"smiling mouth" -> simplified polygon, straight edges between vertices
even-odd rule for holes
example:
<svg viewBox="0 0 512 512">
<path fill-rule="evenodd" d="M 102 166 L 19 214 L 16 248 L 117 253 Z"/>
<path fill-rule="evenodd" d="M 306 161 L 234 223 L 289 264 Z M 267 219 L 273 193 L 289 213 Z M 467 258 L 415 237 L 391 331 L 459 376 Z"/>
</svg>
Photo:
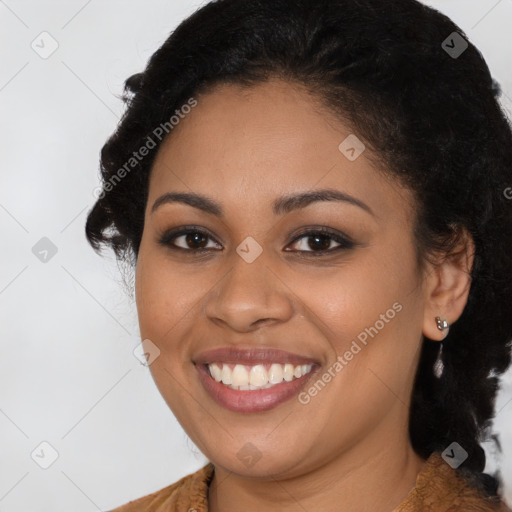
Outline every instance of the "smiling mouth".
<svg viewBox="0 0 512 512">
<path fill-rule="evenodd" d="M 289 363 L 256 364 L 252 365 L 222 363 L 218 362 L 205 365 L 208 369 L 210 376 L 217 382 L 233 390 L 245 391 L 265 389 L 271 388 L 285 382 L 290 382 L 306 375 L 311 372 L 314 364 L 306 364 L 296 365 Z"/>
<path fill-rule="evenodd" d="M 207 350 L 195 355 L 192 359 L 202 386 L 212 400 L 225 409 L 240 413 L 252 413 L 270 410 L 283 403 L 288 402 L 301 391 L 314 374 L 318 373 L 322 365 L 316 358 L 269 347 L 253 347 L 230 346 Z"/>
<path fill-rule="evenodd" d="M 257 364 L 252 366 L 248 365 L 221 363 L 195 364 L 201 383 L 212 400 L 225 409 L 240 413 L 256 413 L 270 410 L 284 403 L 288 402 L 302 390 L 321 366 L 309 363 L 302 365 L 298 365 L 274 363 L 267 365 Z M 229 384 L 223 382 L 224 377 L 227 381 L 232 380 Z M 257 381 L 258 385 L 250 384 Z M 216 377 L 212 376 L 212 372 Z"/>
</svg>

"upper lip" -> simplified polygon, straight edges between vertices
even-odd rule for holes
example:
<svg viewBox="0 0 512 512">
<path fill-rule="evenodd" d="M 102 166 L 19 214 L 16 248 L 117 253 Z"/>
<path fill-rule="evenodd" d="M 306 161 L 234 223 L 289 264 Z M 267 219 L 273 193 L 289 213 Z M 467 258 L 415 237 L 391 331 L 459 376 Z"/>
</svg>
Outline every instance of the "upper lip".
<svg viewBox="0 0 512 512">
<path fill-rule="evenodd" d="M 209 350 L 199 353 L 192 361 L 197 364 L 206 364 L 218 362 L 237 364 L 255 365 L 256 364 L 270 364 L 275 363 L 284 364 L 289 363 L 297 365 L 308 364 L 318 364 L 318 361 L 308 356 L 303 356 L 278 349 L 261 347 L 241 348 L 226 347 Z"/>
</svg>

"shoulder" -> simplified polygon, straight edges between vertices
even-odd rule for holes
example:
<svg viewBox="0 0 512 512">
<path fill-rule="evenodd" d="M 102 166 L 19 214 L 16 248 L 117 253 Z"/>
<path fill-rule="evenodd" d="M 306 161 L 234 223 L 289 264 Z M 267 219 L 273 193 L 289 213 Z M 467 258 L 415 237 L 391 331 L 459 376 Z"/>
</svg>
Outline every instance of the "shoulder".
<svg viewBox="0 0 512 512">
<path fill-rule="evenodd" d="M 208 463 L 197 471 L 183 477 L 174 483 L 153 493 L 129 502 L 121 506 L 111 510 L 108 512 L 173 512 L 176 510 L 183 510 L 187 511 L 191 509 L 197 512 L 207 512 L 207 502 L 208 486 L 211 480 L 214 468 L 212 464 Z"/>
<path fill-rule="evenodd" d="M 415 486 L 400 505 L 393 512 L 457 512 L 461 511 L 468 512 L 512 512 L 503 501 L 485 496 L 476 488 L 458 471 L 446 463 L 439 452 L 434 452 L 426 462 L 422 470 L 418 475 Z"/>
</svg>

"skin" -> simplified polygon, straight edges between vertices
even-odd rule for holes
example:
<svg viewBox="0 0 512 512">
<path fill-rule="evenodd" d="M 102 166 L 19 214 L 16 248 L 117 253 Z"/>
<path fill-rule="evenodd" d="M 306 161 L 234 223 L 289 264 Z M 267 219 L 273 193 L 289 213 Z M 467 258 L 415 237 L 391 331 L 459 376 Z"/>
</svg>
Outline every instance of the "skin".
<svg viewBox="0 0 512 512">
<path fill-rule="evenodd" d="M 198 97 L 198 105 L 184 118 L 160 148 L 151 173 L 144 229 L 136 270 L 136 298 L 142 339 L 150 339 L 162 352 L 149 367 L 157 387 L 189 437 L 216 467 L 209 491 L 209 511 L 220 512 L 275 510 L 286 511 L 392 511 L 408 494 L 425 462 L 412 449 L 407 431 L 410 398 L 423 335 L 438 341 L 446 335 L 436 328 L 435 317 L 440 316 L 452 324 L 461 315 L 468 297 L 473 245 L 467 236 L 459 248 L 461 256 L 418 269 L 413 235 L 414 203 L 412 193 L 388 179 L 369 161 L 369 149 L 350 162 L 337 147 L 354 130 L 343 124 L 301 87 L 275 79 L 250 88 L 224 84 Z M 301 404 L 295 397 L 268 411 L 245 414 L 229 411 L 213 401 L 201 385 L 192 360 L 200 351 L 228 346 L 278 348 L 320 360 L 319 378 L 350 346 L 353 340 L 397 302 L 403 307 L 308 404 Z M 374 215 L 349 202 L 325 201 L 276 216 L 271 203 L 280 196 L 328 187 L 350 194 L 370 207 Z M 224 214 L 221 218 L 182 203 L 163 204 L 152 213 L 153 202 L 166 192 L 195 192 L 207 196 L 221 204 Z M 319 250 L 308 236 L 298 238 L 306 228 L 324 226 L 347 236 L 356 244 L 354 248 L 328 252 L 340 245 L 328 237 Z M 185 225 L 199 226 L 212 237 L 187 244 L 184 235 L 173 240 L 183 251 L 157 243 L 166 230 Z M 247 236 L 254 238 L 264 251 L 254 262 L 248 264 L 235 250 Z M 236 455 L 250 440 L 261 457 L 248 468 Z M 204 256 L 193 255 L 191 251 L 202 244 L 212 250 Z"/>
</svg>

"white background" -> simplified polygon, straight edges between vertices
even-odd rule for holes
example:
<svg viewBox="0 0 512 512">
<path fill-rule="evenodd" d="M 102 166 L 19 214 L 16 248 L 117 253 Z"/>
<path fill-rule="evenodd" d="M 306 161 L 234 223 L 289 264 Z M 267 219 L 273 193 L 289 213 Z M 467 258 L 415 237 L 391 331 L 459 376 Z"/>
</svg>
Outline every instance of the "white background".
<svg viewBox="0 0 512 512">
<path fill-rule="evenodd" d="M 0 0 L 0 217 L 2 236 L 0 275 L 1 340 L 0 375 L 0 512 L 80 512 L 106 510 L 157 490 L 200 468 L 206 461 L 180 427 L 157 390 L 146 367 L 131 353 L 139 342 L 135 305 L 123 288 L 120 272 L 111 253 L 102 258 L 94 253 L 84 238 L 85 215 L 95 201 L 92 192 L 99 182 L 99 151 L 124 111 L 119 97 L 125 78 L 143 69 L 149 57 L 164 41 L 177 24 L 196 9 L 201 2 L 185 1 L 70 0 L 66 1 Z M 510 112 L 512 103 L 512 0 L 446 0 L 426 2 L 451 17 L 481 50 L 493 74 L 505 91 L 504 105 Z M 506 481 L 507 500 L 512 504 L 512 372 L 507 372 L 498 398 L 496 432 L 500 434 L 504 455 L 501 464 Z M 43 237 L 49 237 L 58 252 L 44 264 L 32 253 L 32 248 Z M 40 34 L 46 30 L 59 46 L 47 60 L 42 58 L 31 48 L 32 40 L 43 50 Z M 49 460 L 51 449 L 38 447 L 45 440 L 60 454 L 48 469 L 43 469 L 32 460 L 31 453 L 40 461 Z M 51 39 L 45 39 L 44 49 L 50 49 Z M 494 470 L 494 461 L 490 460 L 486 470 Z"/>
</svg>

